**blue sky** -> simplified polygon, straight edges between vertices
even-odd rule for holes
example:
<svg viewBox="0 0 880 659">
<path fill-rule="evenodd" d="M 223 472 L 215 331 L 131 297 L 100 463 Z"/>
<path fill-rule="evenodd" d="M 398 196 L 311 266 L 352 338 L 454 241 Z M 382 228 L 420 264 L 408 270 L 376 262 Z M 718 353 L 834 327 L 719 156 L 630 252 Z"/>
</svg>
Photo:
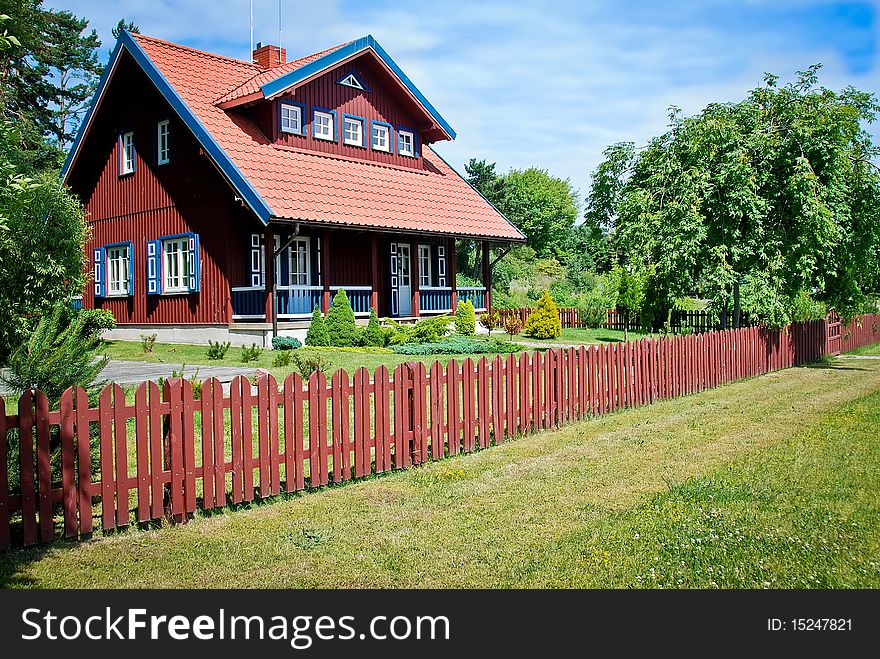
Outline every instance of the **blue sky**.
<svg viewBox="0 0 880 659">
<path fill-rule="evenodd" d="M 436 145 L 439 151 L 459 170 L 471 156 L 497 162 L 501 171 L 535 165 L 568 179 L 584 193 L 605 146 L 627 139 L 640 144 L 666 128 L 668 106 L 677 105 L 690 115 L 712 101 L 739 100 L 770 71 L 789 81 L 795 72 L 820 61 L 824 66 L 820 81 L 835 90 L 850 85 L 875 93 L 880 85 L 879 3 L 772 0 L 677 2 L 627 2 L 483 0 L 479 2 L 415 2 L 327 0 L 283 0 L 283 45 L 292 59 L 370 33 L 377 39 L 459 134 L 455 142 Z M 90 19 L 109 48 L 110 30 L 122 16 L 137 23 L 143 33 L 245 60 L 249 55 L 248 0 L 46 0 L 47 5 L 71 10 Z M 278 0 L 254 0 L 255 40 L 274 43 L 278 41 Z M 877 124 L 869 129 L 880 136 Z"/>
</svg>

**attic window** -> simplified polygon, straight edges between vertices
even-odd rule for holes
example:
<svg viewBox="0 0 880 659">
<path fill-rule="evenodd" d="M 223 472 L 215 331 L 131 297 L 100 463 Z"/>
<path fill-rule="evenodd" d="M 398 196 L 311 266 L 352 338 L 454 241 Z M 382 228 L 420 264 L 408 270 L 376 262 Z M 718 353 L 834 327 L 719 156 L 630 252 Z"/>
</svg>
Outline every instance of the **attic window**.
<svg viewBox="0 0 880 659">
<path fill-rule="evenodd" d="M 329 141 L 336 141 L 335 124 L 335 112 L 331 111 L 325 111 L 314 109 L 312 132 L 314 138 Z"/>
<path fill-rule="evenodd" d="M 299 135 L 304 135 L 303 124 L 303 118 L 304 106 L 283 101 L 280 105 L 280 126 L 281 132 Z"/>
<path fill-rule="evenodd" d="M 363 118 L 345 115 L 343 119 L 343 142 L 347 145 L 364 147 L 364 125 L 365 121 Z"/>
<path fill-rule="evenodd" d="M 359 90 L 364 91 L 369 91 L 356 74 L 352 72 L 338 80 L 337 84 Z"/>
<path fill-rule="evenodd" d="M 403 156 L 412 157 L 416 157 L 415 146 L 415 134 L 411 131 L 400 129 L 398 131 L 398 154 Z"/>
</svg>

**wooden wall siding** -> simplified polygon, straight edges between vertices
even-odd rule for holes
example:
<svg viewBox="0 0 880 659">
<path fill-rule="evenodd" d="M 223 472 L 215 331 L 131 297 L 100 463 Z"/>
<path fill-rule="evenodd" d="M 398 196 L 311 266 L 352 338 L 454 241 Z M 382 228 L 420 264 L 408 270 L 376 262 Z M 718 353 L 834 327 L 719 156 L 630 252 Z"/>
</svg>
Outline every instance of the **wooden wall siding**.
<svg viewBox="0 0 880 659">
<path fill-rule="evenodd" d="M 67 389 L 57 410 L 50 412 L 45 393 L 27 391 L 13 410 L 0 397 L 0 550 L 52 541 L 59 534 L 71 539 L 90 535 L 96 525 L 107 531 L 166 517 L 181 521 L 195 512 L 366 477 L 482 449 L 522 436 L 614 411 L 690 394 L 748 377 L 818 360 L 826 353 L 826 321 L 810 321 L 774 331 L 756 327 L 599 346 L 584 346 L 487 359 L 397 365 L 392 374 L 383 365 L 372 374 L 362 367 L 352 377 L 341 369 L 329 377 L 317 371 L 305 382 L 295 373 L 279 383 L 269 374 L 252 383 L 240 376 L 233 380 L 227 395 L 218 379 L 207 379 L 197 399 L 190 382 L 178 379 L 140 384 L 130 403 L 120 385 L 107 385 L 93 408 L 84 389 Z M 857 319 L 846 329 L 850 348 L 880 341 L 880 314 Z M 8 480 L 10 453 L 17 454 L 21 469 L 20 488 L 10 493 Z M 90 458 L 90 429 L 99 429 L 100 462 L 93 470 Z M 50 452 L 50 433 L 60 437 L 60 451 Z M 18 445 L 18 451 L 7 452 L 8 432 Z"/>
<path fill-rule="evenodd" d="M 328 232 L 329 252 L 330 285 L 352 285 L 367 286 L 371 285 L 372 276 L 371 267 L 371 237 L 369 233 L 358 231 Z"/>
<path fill-rule="evenodd" d="M 265 102 L 255 106 L 254 116 L 264 133 L 278 144 L 410 168 L 421 169 L 423 165 L 421 155 L 415 159 L 397 155 L 396 140 L 398 126 L 408 127 L 418 133 L 429 126 L 410 109 L 412 102 L 386 80 L 388 75 L 367 57 L 361 58 L 333 70 L 289 94 L 282 97 L 306 104 L 306 117 L 307 135 L 303 137 L 280 132 L 277 100 L 271 103 L 274 112 L 266 114 Z M 311 123 L 313 105 L 337 111 L 337 142 L 333 143 L 313 138 Z M 343 112 L 367 119 L 365 130 L 365 148 L 343 145 L 342 118 Z M 390 123 L 394 128 L 393 140 L 394 154 L 372 150 L 370 119 Z M 371 91 L 365 92 L 336 84 L 337 80 L 352 70 L 356 71 Z M 421 154 L 421 136 L 419 136 L 419 154 Z"/>
<path fill-rule="evenodd" d="M 91 272 L 93 247 L 117 242 L 132 241 L 134 245 L 135 296 L 127 298 L 98 300 L 96 306 L 112 310 L 119 323 L 143 324 L 228 323 L 231 317 L 228 285 L 245 285 L 248 280 L 246 269 L 246 248 L 251 230 L 262 230 L 260 223 L 234 199 L 234 192 L 208 159 L 200 153 L 200 147 L 139 68 L 126 55 L 120 62 L 112 84 L 105 96 L 69 181 L 70 187 L 85 204 L 92 233 L 86 252 Z M 189 231 L 199 232 L 201 244 L 201 293 L 191 295 L 146 296 L 146 240 Z M 118 175 L 118 135 L 125 130 L 135 130 L 136 172 L 122 177 Z M 170 118 L 171 163 L 157 166 L 157 122 Z M 94 290 L 90 285 L 84 292 L 83 304 L 88 308 L 95 307 Z"/>
</svg>

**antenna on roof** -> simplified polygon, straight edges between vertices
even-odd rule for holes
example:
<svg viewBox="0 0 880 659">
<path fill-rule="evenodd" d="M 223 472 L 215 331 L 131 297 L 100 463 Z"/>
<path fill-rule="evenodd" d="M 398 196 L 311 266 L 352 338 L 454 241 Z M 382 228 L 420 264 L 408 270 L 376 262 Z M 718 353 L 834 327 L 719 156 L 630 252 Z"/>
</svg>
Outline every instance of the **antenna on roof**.
<svg viewBox="0 0 880 659">
<path fill-rule="evenodd" d="M 250 22 L 249 20 L 250 28 L 250 53 L 248 61 L 253 62 L 254 40 L 253 17 L 253 0 L 250 0 Z"/>
<path fill-rule="evenodd" d="M 279 40 L 278 45 L 280 49 L 282 46 L 282 0 L 279 0 L 278 4 L 279 26 Z"/>
</svg>

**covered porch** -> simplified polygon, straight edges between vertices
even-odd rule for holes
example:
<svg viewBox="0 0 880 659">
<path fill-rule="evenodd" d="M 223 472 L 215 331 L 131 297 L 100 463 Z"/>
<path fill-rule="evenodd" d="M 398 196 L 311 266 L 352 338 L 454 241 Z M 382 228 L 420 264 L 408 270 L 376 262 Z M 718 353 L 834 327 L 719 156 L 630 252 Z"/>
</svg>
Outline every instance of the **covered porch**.
<svg viewBox="0 0 880 659">
<path fill-rule="evenodd" d="M 456 242 L 454 236 L 407 235 L 349 230 L 316 230 L 292 224 L 282 225 L 271 224 L 264 231 L 249 234 L 244 272 L 230 282 L 231 319 L 233 323 L 302 323 L 309 320 L 316 306 L 327 314 L 333 296 L 341 289 L 345 290 L 356 317 L 366 318 L 373 308 L 380 317 L 407 319 L 453 312 L 459 300 L 470 300 L 478 312 L 489 308 L 490 271 L 488 243 L 481 243 L 484 286 L 456 287 Z"/>
</svg>

